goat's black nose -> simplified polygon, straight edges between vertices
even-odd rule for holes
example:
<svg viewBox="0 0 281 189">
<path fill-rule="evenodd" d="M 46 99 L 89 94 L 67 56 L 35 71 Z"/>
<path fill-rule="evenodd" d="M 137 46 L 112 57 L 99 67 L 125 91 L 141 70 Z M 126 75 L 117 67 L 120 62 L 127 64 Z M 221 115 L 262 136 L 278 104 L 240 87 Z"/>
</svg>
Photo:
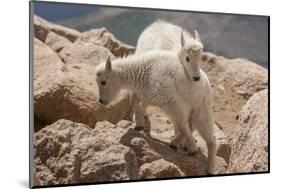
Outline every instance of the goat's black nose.
<svg viewBox="0 0 281 189">
<path fill-rule="evenodd" d="M 200 79 L 200 77 L 193 77 L 194 82 L 195 81 L 199 81 Z"/>
<path fill-rule="evenodd" d="M 101 99 L 99 99 L 99 103 L 103 104 L 103 100 Z"/>
</svg>

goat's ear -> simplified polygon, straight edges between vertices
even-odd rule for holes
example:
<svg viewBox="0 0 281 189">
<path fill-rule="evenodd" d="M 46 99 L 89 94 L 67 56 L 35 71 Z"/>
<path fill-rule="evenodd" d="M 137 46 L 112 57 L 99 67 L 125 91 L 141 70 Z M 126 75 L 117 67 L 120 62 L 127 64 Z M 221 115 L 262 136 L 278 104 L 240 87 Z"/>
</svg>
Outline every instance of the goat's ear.
<svg viewBox="0 0 281 189">
<path fill-rule="evenodd" d="M 112 70 L 112 66 L 110 56 L 108 56 L 106 62 L 106 66 L 105 66 L 107 71 L 111 71 Z"/>
<path fill-rule="evenodd" d="M 183 29 L 181 32 L 181 46 L 184 47 L 185 43 L 184 34 L 183 33 Z"/>
<path fill-rule="evenodd" d="M 201 38 L 197 30 L 194 30 L 194 33 L 195 39 L 201 42 L 202 42 L 201 39 Z"/>
<path fill-rule="evenodd" d="M 205 62 L 208 60 L 208 55 L 204 53 L 201 58 L 202 61 Z"/>
</svg>

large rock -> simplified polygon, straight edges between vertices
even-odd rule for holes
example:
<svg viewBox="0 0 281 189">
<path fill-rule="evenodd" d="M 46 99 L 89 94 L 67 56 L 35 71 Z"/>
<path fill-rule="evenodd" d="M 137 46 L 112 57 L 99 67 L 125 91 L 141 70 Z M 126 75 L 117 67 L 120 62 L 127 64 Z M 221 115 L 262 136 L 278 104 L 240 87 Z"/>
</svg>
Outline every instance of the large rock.
<svg viewBox="0 0 281 189">
<path fill-rule="evenodd" d="M 139 167 L 140 167 L 148 163 L 152 163 L 158 160 L 163 159 L 168 162 L 173 164 L 179 168 L 181 172 L 183 172 L 185 176 L 206 175 L 207 158 L 204 154 L 204 152 L 200 151 L 194 156 L 189 156 L 186 152 L 182 151 L 175 151 L 169 148 L 169 144 L 160 140 L 149 137 L 144 134 L 137 131 L 133 129 L 134 126 L 135 125 L 129 122 L 124 123 L 124 121 L 115 125 L 105 121 L 103 122 L 98 122 L 95 127 L 93 131 L 97 137 L 102 138 L 109 141 L 118 142 L 122 144 L 131 148 L 135 153 L 137 157 Z M 219 157 L 216 157 L 216 169 L 217 173 L 225 173 L 227 165 L 223 159 Z"/>
<path fill-rule="evenodd" d="M 45 42 L 47 45 L 57 52 L 59 52 L 65 47 L 71 44 L 71 42 L 66 38 L 57 34 L 54 32 L 49 32 L 47 35 Z"/>
<path fill-rule="evenodd" d="M 205 56 L 203 56 L 203 61 L 201 65 L 202 69 L 206 72 L 209 78 L 213 88 L 214 94 L 214 113 L 216 122 L 222 129 L 226 130 L 227 133 L 231 133 L 237 122 L 238 115 L 242 108 L 250 97 L 257 92 L 267 88 L 268 84 L 268 71 L 264 68 L 248 60 L 239 58 L 235 59 L 229 59 L 209 53 L 205 53 Z"/>
<path fill-rule="evenodd" d="M 42 185 L 61 184 L 96 182 L 115 181 L 137 179 L 138 177 L 138 169 L 136 157 L 133 151 L 129 148 L 123 145 L 105 140 L 94 135 L 91 128 L 81 123 L 76 123 L 66 120 L 60 120 L 44 128 L 34 135 L 34 158 L 36 173 L 39 181 Z"/>
<path fill-rule="evenodd" d="M 99 29 L 93 29 L 84 33 L 76 40 L 84 42 L 88 42 L 92 43 L 96 45 L 103 46 L 108 49 L 117 57 L 122 56 L 126 56 L 135 52 L 135 47 L 128 45 L 115 38 L 116 37 L 105 28 L 101 28 Z"/>
<path fill-rule="evenodd" d="M 64 72 L 66 68 L 64 64 L 60 59 L 55 52 L 38 39 L 34 38 L 34 70 L 33 74 L 34 80 L 34 96 L 35 112 L 42 111 L 44 111 L 44 107 L 38 106 L 37 105 L 38 101 L 46 96 L 48 96 L 48 94 L 56 92 L 63 84 L 66 78 Z"/>
<path fill-rule="evenodd" d="M 98 103 L 98 88 L 95 79 L 95 65 L 99 62 L 106 59 L 107 56 L 113 56 L 108 50 L 102 47 L 85 45 L 80 47 L 86 51 L 81 57 L 81 62 L 76 63 L 62 62 L 54 51 L 37 39 L 34 39 L 34 110 L 37 117 L 41 120 L 51 124 L 59 119 L 66 119 L 86 124 L 93 127 L 97 121 L 106 120 L 115 123 L 127 116 L 127 115 L 130 110 L 130 102 L 129 97 L 126 92 L 122 92 L 119 96 L 113 103 L 106 107 Z M 91 56 L 92 52 L 100 53 L 102 56 Z M 95 63 L 93 64 L 81 64 L 83 60 Z M 65 47 L 62 51 L 68 51 Z M 79 58 L 79 53 L 75 55 Z M 76 43 L 71 45 L 76 46 Z"/>
<path fill-rule="evenodd" d="M 67 28 L 63 26 L 52 23 L 47 21 L 40 17 L 36 15 L 34 15 L 34 27 L 35 37 L 41 40 L 41 41 L 45 42 L 47 36 L 50 31 L 52 31 L 59 35 L 63 36 L 72 42 L 73 42 L 82 34 L 78 31 L 73 29 Z"/>
<path fill-rule="evenodd" d="M 100 137 L 110 141 L 119 142 L 120 142 L 122 138 L 128 131 L 128 129 L 132 129 L 133 127 L 132 123 L 128 121 L 123 120 L 115 125 L 110 123 L 106 121 L 100 122 L 97 123 L 94 130 L 94 133 Z M 138 162 L 139 166 L 140 166 L 146 163 L 149 163 L 155 160 L 161 159 L 161 155 L 156 151 L 152 149 L 150 145 L 146 142 L 146 140 L 142 137 L 133 136 L 133 138 L 129 141 L 125 141 L 122 144 L 126 145 L 130 147 L 134 150 L 137 155 Z M 125 123 L 129 125 L 126 127 L 120 126 L 125 124 Z"/>
<path fill-rule="evenodd" d="M 184 176 L 184 173 L 174 164 L 163 159 L 159 159 L 161 160 L 157 160 L 150 163 L 147 163 L 143 165 L 140 167 L 139 178 L 142 179 L 146 179 L 165 178 L 170 178 Z"/>
<path fill-rule="evenodd" d="M 239 126 L 233 134 L 232 137 L 232 150 L 228 172 L 230 173 L 247 172 L 251 172 L 268 171 L 268 90 L 264 90 L 257 93 L 251 97 L 247 103 L 243 108 L 240 114 L 239 122 Z"/>
<path fill-rule="evenodd" d="M 107 49 L 104 47 L 96 45 L 90 42 L 84 41 L 85 42 L 79 41 L 77 40 L 76 42 L 67 46 L 59 53 L 60 57 L 65 63 L 70 64 L 77 64 L 79 67 L 79 64 L 85 64 L 89 65 L 96 66 L 103 61 L 110 55 L 111 59 L 115 59 L 114 55 Z M 94 71 L 91 76 L 94 77 Z"/>
<path fill-rule="evenodd" d="M 229 88 L 233 92 L 242 96 L 247 99 L 257 92 L 267 88 L 268 84 L 268 71 L 264 68 L 255 63 L 243 58 L 229 59 L 209 53 L 205 53 L 208 59 L 202 63 L 202 67 L 206 72 L 212 81 L 217 84 L 221 84 Z"/>
</svg>

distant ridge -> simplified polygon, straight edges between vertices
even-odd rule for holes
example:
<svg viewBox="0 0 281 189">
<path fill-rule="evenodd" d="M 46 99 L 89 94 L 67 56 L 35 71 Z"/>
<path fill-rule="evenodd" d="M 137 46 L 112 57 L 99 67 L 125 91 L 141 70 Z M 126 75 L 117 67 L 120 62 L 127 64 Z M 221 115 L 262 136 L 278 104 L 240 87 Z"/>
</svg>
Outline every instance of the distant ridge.
<svg viewBox="0 0 281 189">
<path fill-rule="evenodd" d="M 249 59 L 266 68 L 268 67 L 268 17 L 235 15 L 226 15 L 210 14 L 183 12 L 172 12 L 153 10 L 133 9 L 102 7 L 94 7 L 95 9 L 89 12 L 84 6 L 80 8 L 84 10 L 88 14 L 81 14 L 76 17 L 71 17 L 54 20 L 53 22 L 82 31 L 82 32 L 94 28 L 106 27 L 110 31 L 115 34 L 117 38 L 131 45 L 136 45 L 138 37 L 143 29 L 158 18 L 163 19 L 176 24 L 188 30 L 192 33 L 194 29 L 198 30 L 202 38 L 206 50 L 222 56 L 230 58 L 241 57 Z M 67 9 L 63 12 L 71 11 L 73 9 Z"/>
</svg>

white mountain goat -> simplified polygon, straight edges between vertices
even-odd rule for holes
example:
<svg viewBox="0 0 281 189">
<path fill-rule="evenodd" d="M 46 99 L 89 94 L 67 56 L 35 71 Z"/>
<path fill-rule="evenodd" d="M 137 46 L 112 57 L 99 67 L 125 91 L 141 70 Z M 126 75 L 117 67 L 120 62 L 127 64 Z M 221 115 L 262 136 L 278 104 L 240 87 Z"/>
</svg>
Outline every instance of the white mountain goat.
<svg viewBox="0 0 281 189">
<path fill-rule="evenodd" d="M 191 34 L 184 30 L 180 27 L 162 20 L 157 20 L 146 28 L 141 34 L 138 40 L 136 51 L 136 54 L 138 54 L 155 49 L 162 49 L 172 51 L 178 55 L 178 58 L 182 64 L 186 72 L 190 79 L 196 82 L 200 80 L 200 73 L 204 71 L 201 71 L 199 66 L 202 58 L 209 59 L 203 53 L 203 45 L 199 34 L 195 29 L 193 38 Z M 144 109 L 139 105 L 139 99 L 133 94 L 133 100 L 136 100 L 133 104 L 136 120 L 136 129 L 141 130 L 144 126 L 147 134 L 149 132 L 150 128 L 149 120 L 145 113 Z M 179 131 L 175 127 L 175 135 L 180 135 Z"/>
<path fill-rule="evenodd" d="M 200 80 L 200 67 L 199 67 L 202 55 L 203 45 L 200 38 L 199 34 L 195 29 L 195 37 L 193 38 L 189 33 L 185 31 L 180 27 L 170 23 L 161 20 L 157 20 L 146 28 L 140 35 L 138 41 L 135 54 L 139 54 L 145 52 L 155 49 L 160 49 L 172 51 L 177 54 L 179 59 L 191 80 L 195 81 L 195 82 Z M 150 131 L 150 124 L 148 116 L 142 110 L 140 106 L 136 95 L 132 94 L 133 106 L 136 122 L 136 129 L 140 130 L 144 129 L 148 134 Z M 175 130 L 176 135 L 177 134 L 178 130 Z"/>
<path fill-rule="evenodd" d="M 201 79 L 195 83 L 186 73 L 176 53 L 169 51 L 156 49 L 147 52 L 130 56 L 122 59 L 118 59 L 111 61 L 109 58 L 104 62 L 98 65 L 96 69 L 96 79 L 99 89 L 99 103 L 106 105 L 115 99 L 121 89 L 126 89 L 131 91 L 141 102 L 144 109 L 149 105 L 157 106 L 165 112 L 171 120 L 176 130 L 178 130 L 177 134 L 171 142 L 171 147 L 178 147 L 182 143 L 184 138 L 187 149 L 190 154 L 197 152 L 198 148 L 192 136 L 192 132 L 197 129 L 206 142 L 208 149 L 208 164 L 207 169 L 208 173 L 214 173 L 216 147 L 216 143 L 213 134 L 212 103 L 210 85 L 206 74 L 200 70 Z"/>
<path fill-rule="evenodd" d="M 195 37 L 193 37 L 186 31 L 185 31 L 180 27 L 170 23 L 160 20 L 158 20 L 147 27 L 141 34 L 138 40 L 136 50 L 136 54 L 144 52 L 155 49 L 160 49 L 169 50 L 173 51 L 178 54 L 178 57 L 185 69 L 188 74 L 194 81 L 198 81 L 200 78 L 200 69 L 199 67 L 202 55 L 203 45 L 200 38 L 199 34 L 196 30 L 194 31 Z"/>
</svg>

